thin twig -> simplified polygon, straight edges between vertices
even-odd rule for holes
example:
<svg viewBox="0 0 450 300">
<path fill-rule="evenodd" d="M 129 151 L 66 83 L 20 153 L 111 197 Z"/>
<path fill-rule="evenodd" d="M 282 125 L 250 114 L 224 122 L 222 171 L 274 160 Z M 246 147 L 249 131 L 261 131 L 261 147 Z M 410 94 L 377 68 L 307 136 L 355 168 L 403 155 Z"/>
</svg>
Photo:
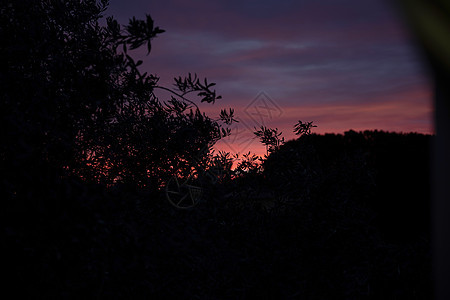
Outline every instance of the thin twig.
<svg viewBox="0 0 450 300">
<path fill-rule="evenodd" d="M 154 88 L 158 88 L 164 90 L 165 90 L 173 94 L 190 103 L 194 105 L 197 109 L 198 111 L 199 109 L 199 108 L 196 103 L 186 98 L 182 95 L 181 95 L 170 89 L 165 87 L 159 86 L 154 86 Z"/>
</svg>

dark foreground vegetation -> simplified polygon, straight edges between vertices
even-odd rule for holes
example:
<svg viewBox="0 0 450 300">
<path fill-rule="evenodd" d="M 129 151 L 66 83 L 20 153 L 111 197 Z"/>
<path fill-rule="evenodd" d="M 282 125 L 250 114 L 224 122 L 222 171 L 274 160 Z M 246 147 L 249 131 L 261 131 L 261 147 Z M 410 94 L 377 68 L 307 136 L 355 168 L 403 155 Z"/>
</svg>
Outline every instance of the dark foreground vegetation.
<svg viewBox="0 0 450 300">
<path fill-rule="evenodd" d="M 14 290 L 34 298 L 93 296 L 104 298 L 137 296 L 203 298 L 286 298 L 290 297 L 312 299 L 426 299 L 431 295 L 427 157 L 429 136 L 414 134 L 404 135 L 380 132 L 348 133 L 344 135 L 311 135 L 288 143 L 267 159 L 263 174 L 240 178 L 240 182 L 230 183 L 237 195 L 224 199 L 220 197 L 229 186 L 216 186 L 211 198 L 188 211 L 175 210 L 160 194 L 119 185 L 111 188 L 87 184 L 77 179 L 69 178 L 58 180 L 51 174 L 40 173 L 39 177 L 29 182 L 25 190 L 9 200 L 13 202 L 2 219 L 8 221 L 2 242 L 9 278 Z"/>
<path fill-rule="evenodd" d="M 312 122 L 298 126 L 299 139 L 283 143 L 276 139 L 260 169 L 248 155 L 238 173 L 232 174 L 226 156 L 211 156 L 211 146 L 228 132 L 225 126 L 233 122 L 232 111 L 221 111 L 219 122 L 203 114 L 185 95 L 193 92 L 209 104 L 220 98 L 209 83 L 191 75 L 175 79 L 176 91 L 159 86 L 157 77 L 140 72 L 129 51 L 144 45 L 150 53 L 152 39 L 162 32 L 148 16 L 145 21 L 133 19 L 124 30 L 110 17 L 102 27 L 98 22 L 107 5 L 107 1 L 2 1 L 0 22 L 2 38 L 0 80 L 1 106 L 1 230 L 2 270 L 7 278 L 4 291 L 34 299 L 127 298 L 240 299 L 260 298 L 339 299 L 431 299 L 428 168 L 430 136 L 369 131 L 361 133 L 350 131 L 342 135 L 311 135 Z M 186 177 L 194 163 L 207 167 L 222 168 L 223 174 L 209 186 L 202 202 L 190 210 L 178 210 L 169 204 L 161 187 L 173 176 Z M 157 88 L 171 91 L 174 97 L 162 103 L 152 92 Z"/>
</svg>

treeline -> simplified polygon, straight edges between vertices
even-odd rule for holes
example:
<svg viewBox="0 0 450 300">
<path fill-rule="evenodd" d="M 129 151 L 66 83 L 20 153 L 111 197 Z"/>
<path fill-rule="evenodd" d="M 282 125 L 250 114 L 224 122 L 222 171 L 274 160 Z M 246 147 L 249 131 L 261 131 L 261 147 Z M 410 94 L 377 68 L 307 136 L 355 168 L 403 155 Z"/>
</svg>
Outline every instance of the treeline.
<svg viewBox="0 0 450 300">
<path fill-rule="evenodd" d="M 281 193 L 287 193 L 292 196 L 299 195 L 303 197 L 328 197 L 341 201 L 354 201 L 362 205 L 366 205 L 376 212 L 376 221 L 385 234 L 395 239 L 406 239 L 418 233 L 429 235 L 430 191 L 430 152 L 432 135 L 413 133 L 399 133 L 379 131 L 348 131 L 344 134 L 304 135 L 281 146 L 279 150 L 271 154 L 263 164 L 265 177 L 270 178 L 266 183 Z"/>
</svg>

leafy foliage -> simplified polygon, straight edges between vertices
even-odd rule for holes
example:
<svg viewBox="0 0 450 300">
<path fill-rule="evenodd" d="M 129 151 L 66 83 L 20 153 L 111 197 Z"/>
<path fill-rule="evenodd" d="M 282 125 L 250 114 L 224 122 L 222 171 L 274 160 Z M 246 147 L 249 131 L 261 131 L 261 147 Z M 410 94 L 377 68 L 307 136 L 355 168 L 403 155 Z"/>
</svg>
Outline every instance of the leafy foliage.
<svg viewBox="0 0 450 300">
<path fill-rule="evenodd" d="M 242 159 L 241 160 L 238 164 L 236 168 L 237 173 L 241 174 L 258 173 L 260 172 L 261 166 L 260 161 L 261 163 L 261 158 L 254 154 L 251 154 L 250 151 L 249 152 L 242 155 Z"/>
<path fill-rule="evenodd" d="M 314 125 L 313 126 L 313 122 L 302 122 L 300 119 L 297 124 L 294 125 L 294 132 L 295 134 L 300 136 L 304 135 L 308 135 L 311 134 L 311 129 L 318 126 Z"/>
<path fill-rule="evenodd" d="M 165 31 L 154 25 L 152 18 L 148 14 L 145 20 L 130 19 L 129 24 L 123 28 L 112 17 L 108 17 L 104 27 L 100 26 L 99 21 L 108 1 L 63 2 L 59 1 L 23 1 L 19 2 L 8 2 L 2 14 L 2 20 L 5 46 L 1 49 L 5 67 L 2 72 L 2 113 L 2 128 L 10 128 L 3 149 L 3 162 L 16 160 L 22 154 L 17 145 L 23 145 L 44 163 L 91 181 L 109 184 L 120 182 L 158 188 L 165 180 L 176 172 L 187 173 L 193 160 L 205 161 L 207 152 L 216 141 L 231 132 L 221 126 L 234 122 L 232 109 L 229 114 L 222 110 L 220 123 L 201 113 L 196 104 L 184 96 L 195 91 L 202 102 L 214 103 L 220 97 L 211 88 L 215 85 L 190 74 L 185 78 L 175 78 L 175 84 L 180 93 L 158 85 L 159 78 L 150 74 L 140 72 L 138 68 L 142 61 L 135 62 L 128 52 L 145 44 L 150 53 L 152 40 Z M 154 94 L 155 89 L 169 90 L 173 95 L 167 103 L 162 103 Z"/>
<path fill-rule="evenodd" d="M 220 114 L 220 118 L 225 124 L 230 125 L 234 122 L 239 122 L 238 120 L 234 119 L 234 109 L 232 109 L 230 108 L 228 113 L 226 110 L 222 109 Z"/>
<path fill-rule="evenodd" d="M 255 128 L 256 131 L 253 133 L 258 137 L 259 137 L 262 144 L 266 145 L 266 149 L 268 153 L 275 151 L 278 147 L 284 143 L 284 137 L 281 137 L 282 132 L 278 132 L 278 128 L 272 129 L 274 128 L 268 128 L 264 126 L 261 126 L 259 130 Z"/>
<path fill-rule="evenodd" d="M 198 96 L 203 97 L 201 102 L 214 103 L 216 99 L 221 99 L 221 96 L 216 96 L 216 90 L 210 90 L 211 87 L 215 86 L 215 83 L 208 83 L 206 77 L 204 80 L 204 84 L 202 84 L 200 80 L 195 73 L 193 77 L 190 72 L 187 77 L 183 78 L 179 77 L 175 79 L 175 87 L 181 92 L 183 96 L 191 92 L 198 92 Z"/>
</svg>

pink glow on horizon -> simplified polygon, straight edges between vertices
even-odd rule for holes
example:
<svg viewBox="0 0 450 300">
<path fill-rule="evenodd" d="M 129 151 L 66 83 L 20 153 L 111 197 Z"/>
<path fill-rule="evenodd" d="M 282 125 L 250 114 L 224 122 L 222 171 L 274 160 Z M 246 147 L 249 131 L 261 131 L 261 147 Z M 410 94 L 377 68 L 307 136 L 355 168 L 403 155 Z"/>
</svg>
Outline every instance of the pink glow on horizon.
<svg viewBox="0 0 450 300">
<path fill-rule="evenodd" d="M 405 133 L 412 132 L 427 134 L 435 134 L 434 128 L 428 123 L 433 114 L 431 102 L 431 92 L 424 90 L 407 91 L 388 97 L 382 101 L 373 101 L 373 103 L 333 103 L 329 105 L 319 104 L 309 104 L 287 107 L 283 107 L 283 113 L 280 118 L 268 121 L 265 125 L 272 128 L 278 127 L 286 141 L 297 138 L 293 131 L 293 126 L 298 120 L 307 121 L 313 121 L 318 127 L 313 129 L 314 133 L 322 134 L 329 133 L 343 133 L 349 130 L 359 131 L 374 130 L 392 131 Z M 249 152 L 262 156 L 267 153 L 265 148 L 252 133 L 258 125 L 249 120 L 241 107 L 237 111 L 246 125 L 238 130 L 232 128 L 232 132 L 239 137 L 231 137 L 217 143 L 215 149 L 235 153 L 243 154 Z M 424 98 L 429 99 L 429 103 L 423 102 Z M 213 109 L 207 112 L 212 113 Z"/>
</svg>

